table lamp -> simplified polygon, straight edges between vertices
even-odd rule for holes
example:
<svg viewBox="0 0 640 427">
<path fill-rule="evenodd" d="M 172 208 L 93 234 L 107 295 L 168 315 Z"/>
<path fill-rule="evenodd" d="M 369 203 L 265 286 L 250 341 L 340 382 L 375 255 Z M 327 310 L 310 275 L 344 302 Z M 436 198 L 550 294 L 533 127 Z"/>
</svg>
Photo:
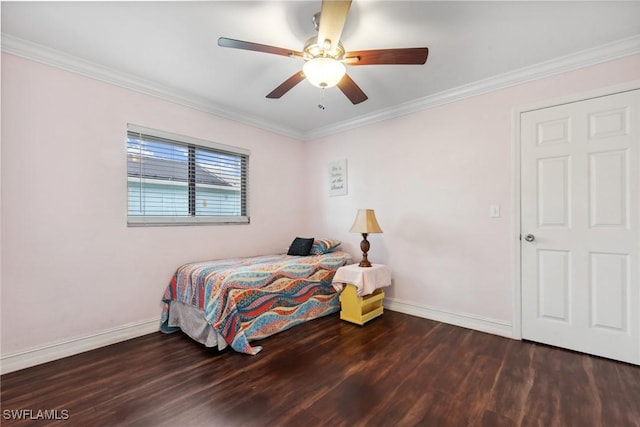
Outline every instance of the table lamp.
<svg viewBox="0 0 640 427">
<path fill-rule="evenodd" d="M 367 257 L 367 253 L 370 247 L 370 243 L 367 239 L 367 235 L 371 233 L 383 233 L 376 219 L 374 209 L 359 209 L 354 222 L 349 232 L 357 232 L 362 234 L 363 239 L 360 244 L 363 257 L 359 265 L 361 267 L 372 267 Z"/>
</svg>

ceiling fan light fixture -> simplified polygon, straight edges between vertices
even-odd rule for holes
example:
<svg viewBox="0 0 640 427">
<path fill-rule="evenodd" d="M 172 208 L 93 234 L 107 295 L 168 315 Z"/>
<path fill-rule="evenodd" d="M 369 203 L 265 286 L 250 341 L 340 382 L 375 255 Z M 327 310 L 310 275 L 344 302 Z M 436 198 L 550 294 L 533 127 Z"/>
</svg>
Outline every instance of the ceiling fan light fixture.
<svg viewBox="0 0 640 427">
<path fill-rule="evenodd" d="M 318 58 L 310 59 L 303 65 L 303 72 L 308 81 L 313 85 L 320 88 L 329 88 L 337 85 L 345 74 L 346 73 L 346 69 L 343 63 L 332 58 L 326 57 L 320 57 Z"/>
</svg>

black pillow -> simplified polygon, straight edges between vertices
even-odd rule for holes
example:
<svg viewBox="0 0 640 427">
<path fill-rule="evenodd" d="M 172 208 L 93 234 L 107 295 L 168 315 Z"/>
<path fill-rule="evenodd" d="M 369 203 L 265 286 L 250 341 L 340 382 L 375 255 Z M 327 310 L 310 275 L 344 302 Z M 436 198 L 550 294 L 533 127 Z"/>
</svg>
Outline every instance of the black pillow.
<svg viewBox="0 0 640 427">
<path fill-rule="evenodd" d="M 289 248 L 287 255 L 304 256 L 308 256 L 312 247 L 315 238 L 306 238 L 296 237 L 293 241 Z"/>
</svg>

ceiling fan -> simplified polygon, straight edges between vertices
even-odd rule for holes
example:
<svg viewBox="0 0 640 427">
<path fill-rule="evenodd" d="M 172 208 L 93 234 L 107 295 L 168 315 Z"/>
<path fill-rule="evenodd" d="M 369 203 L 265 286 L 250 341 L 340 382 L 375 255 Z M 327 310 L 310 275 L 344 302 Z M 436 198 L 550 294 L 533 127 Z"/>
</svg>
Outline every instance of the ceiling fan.
<svg viewBox="0 0 640 427">
<path fill-rule="evenodd" d="M 306 78 L 311 84 L 322 89 L 337 86 L 353 104 L 359 104 L 369 98 L 346 72 L 345 65 L 352 66 L 390 64 L 406 64 L 421 65 L 426 62 L 428 54 L 428 47 L 353 51 L 347 52 L 340 39 L 352 0 L 343 1 L 339 0 L 323 0 L 320 12 L 314 15 L 313 20 L 319 34 L 307 40 L 301 52 L 278 47 L 220 37 L 218 41 L 218 46 L 231 48 L 249 50 L 301 59 L 305 61 L 303 69 L 291 76 L 265 97 L 272 99 L 280 98 L 299 83 Z"/>
</svg>

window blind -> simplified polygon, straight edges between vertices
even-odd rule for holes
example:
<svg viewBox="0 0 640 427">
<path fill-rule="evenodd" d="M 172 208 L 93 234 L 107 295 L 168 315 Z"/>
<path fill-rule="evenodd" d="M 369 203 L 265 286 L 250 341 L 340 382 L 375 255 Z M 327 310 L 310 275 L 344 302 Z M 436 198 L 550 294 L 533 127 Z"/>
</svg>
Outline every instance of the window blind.
<svg viewBox="0 0 640 427">
<path fill-rule="evenodd" d="M 127 125 L 127 139 L 128 225 L 178 225 L 232 223 L 249 223 L 247 198 L 249 150 L 131 125 Z"/>
</svg>

